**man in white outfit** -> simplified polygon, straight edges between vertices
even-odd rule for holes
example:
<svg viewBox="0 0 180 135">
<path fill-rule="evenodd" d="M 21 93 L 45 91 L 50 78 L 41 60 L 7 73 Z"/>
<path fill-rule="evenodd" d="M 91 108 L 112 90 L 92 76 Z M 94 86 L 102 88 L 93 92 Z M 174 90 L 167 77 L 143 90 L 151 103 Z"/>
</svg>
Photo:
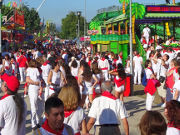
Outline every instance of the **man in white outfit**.
<svg viewBox="0 0 180 135">
<path fill-rule="evenodd" d="M 137 84 L 137 79 L 138 81 L 139 86 L 141 84 L 141 80 L 142 68 L 143 60 L 141 56 L 140 56 L 138 52 L 137 53 L 136 57 L 135 55 L 133 59 L 134 71 L 135 74 L 134 79 L 134 84 Z"/>
<path fill-rule="evenodd" d="M 100 60 L 99 59 L 98 66 L 102 71 L 103 76 L 105 80 L 109 80 L 108 72 L 110 68 L 110 67 L 109 63 L 107 59 L 105 59 L 105 55 L 102 55 L 102 58 Z"/>
<path fill-rule="evenodd" d="M 149 43 L 149 39 L 151 31 L 149 27 L 148 26 L 147 24 L 146 26 L 143 30 L 143 36 L 145 37 L 147 45 Z"/>
</svg>

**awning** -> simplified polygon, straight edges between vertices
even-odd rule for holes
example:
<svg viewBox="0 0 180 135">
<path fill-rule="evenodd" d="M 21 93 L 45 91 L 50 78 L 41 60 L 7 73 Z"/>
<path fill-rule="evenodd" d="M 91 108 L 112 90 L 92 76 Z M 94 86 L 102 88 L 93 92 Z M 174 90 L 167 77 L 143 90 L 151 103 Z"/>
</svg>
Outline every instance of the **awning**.
<svg viewBox="0 0 180 135">
<path fill-rule="evenodd" d="M 122 14 L 118 16 L 110 19 L 105 22 L 105 25 L 117 22 L 122 21 L 127 19 L 128 18 L 124 15 L 126 14 Z"/>
<path fill-rule="evenodd" d="M 180 18 L 180 13 L 147 13 L 145 16 L 145 18 Z"/>
</svg>

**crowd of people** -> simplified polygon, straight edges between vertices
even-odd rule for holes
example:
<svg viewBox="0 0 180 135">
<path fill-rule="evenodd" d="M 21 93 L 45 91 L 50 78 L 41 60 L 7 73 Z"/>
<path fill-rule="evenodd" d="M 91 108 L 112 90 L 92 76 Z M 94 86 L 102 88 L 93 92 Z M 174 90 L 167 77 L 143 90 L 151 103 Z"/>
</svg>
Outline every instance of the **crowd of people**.
<svg viewBox="0 0 180 135">
<path fill-rule="evenodd" d="M 129 73 L 130 75 L 130 57 L 127 58 L 125 67 L 123 64 L 123 52 L 117 54 L 107 52 L 92 54 L 91 47 L 83 47 L 79 49 L 72 45 L 65 45 L 67 46 L 43 47 L 36 47 L 32 49 L 20 49 L 15 51 L 3 52 L 0 62 L 1 84 L 1 89 L 4 95 L 0 101 L 0 129 L 0 134 L 5 135 L 9 134 L 14 135 L 24 135 L 27 111 L 27 106 L 23 99 L 24 98 L 29 97 L 31 116 L 31 125 L 34 135 L 69 135 L 73 134 L 78 135 L 87 135 L 94 125 L 96 135 L 121 135 L 119 128 L 120 123 L 119 118 L 121 118 L 125 134 L 129 135 L 129 125 L 127 119 L 129 116 L 124 105 L 123 93 L 126 88 L 126 78 Z M 169 123 L 168 129 L 166 123 L 167 135 L 179 135 L 180 118 L 178 116 L 174 119 L 175 116 L 169 113 L 172 108 L 176 106 L 176 111 L 180 113 L 180 88 L 178 84 L 180 84 L 180 53 L 169 48 L 168 50 L 162 49 L 155 50 L 153 47 L 147 48 L 147 56 L 144 69 L 143 63 L 143 59 L 137 51 L 134 51 L 133 61 L 134 73 L 134 84 L 141 85 L 145 75 L 147 83 L 144 90 L 147 95 L 146 102 L 146 108 L 150 113 L 151 111 L 156 89 L 162 99 L 163 106 L 166 108 L 167 119 Z M 19 84 L 20 86 L 19 80 L 24 86 L 24 92 L 23 97 L 18 95 Z M 177 101 L 176 105 L 168 107 L 169 103 Z M 143 131 L 141 135 L 151 135 Z M 143 130 L 143 124 L 140 124 L 140 130 Z M 85 112 L 88 113 L 88 122 Z M 112 94 L 113 86 L 114 88 L 114 94 Z M 176 132 L 176 134 L 171 133 Z"/>
</svg>

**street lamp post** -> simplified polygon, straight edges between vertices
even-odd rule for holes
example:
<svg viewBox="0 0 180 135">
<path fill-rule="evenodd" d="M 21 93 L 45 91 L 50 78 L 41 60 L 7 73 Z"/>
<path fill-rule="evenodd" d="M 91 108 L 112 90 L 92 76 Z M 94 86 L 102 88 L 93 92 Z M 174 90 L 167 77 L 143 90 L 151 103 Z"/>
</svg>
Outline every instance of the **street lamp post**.
<svg viewBox="0 0 180 135">
<path fill-rule="evenodd" d="M 84 17 L 84 45 L 86 45 L 86 39 L 85 41 L 86 31 L 86 0 L 85 1 L 85 5 L 84 14 L 85 12 Z"/>
<path fill-rule="evenodd" d="M 78 48 L 80 48 L 80 21 L 81 11 L 79 11 L 77 12 L 78 20 L 78 40 L 77 38 L 78 42 Z"/>
</svg>

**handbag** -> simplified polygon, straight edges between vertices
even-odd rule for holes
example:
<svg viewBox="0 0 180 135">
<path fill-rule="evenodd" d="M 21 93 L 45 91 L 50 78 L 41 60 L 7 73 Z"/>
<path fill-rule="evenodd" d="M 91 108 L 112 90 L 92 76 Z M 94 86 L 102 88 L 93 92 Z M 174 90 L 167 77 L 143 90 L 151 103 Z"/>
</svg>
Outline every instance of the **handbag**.
<svg viewBox="0 0 180 135">
<path fill-rule="evenodd" d="M 160 76 L 159 78 L 159 82 L 162 83 L 165 81 L 165 77 L 164 76 Z M 161 73 L 161 65 L 160 67 L 160 75 Z"/>
<path fill-rule="evenodd" d="M 160 76 L 159 80 L 161 84 L 162 83 L 165 81 L 165 77 L 161 76 Z"/>
</svg>

